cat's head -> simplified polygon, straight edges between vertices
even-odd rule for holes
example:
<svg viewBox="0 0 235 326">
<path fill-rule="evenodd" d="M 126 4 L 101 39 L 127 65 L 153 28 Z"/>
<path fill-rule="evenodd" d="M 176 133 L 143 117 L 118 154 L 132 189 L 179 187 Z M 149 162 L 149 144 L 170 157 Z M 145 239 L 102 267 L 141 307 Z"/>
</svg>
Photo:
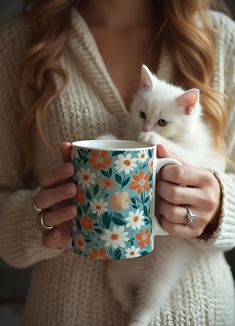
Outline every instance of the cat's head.
<svg viewBox="0 0 235 326">
<path fill-rule="evenodd" d="M 199 102 L 199 98 L 200 94 L 198 89 L 191 89 L 187 91 L 158 79 L 155 75 L 151 73 L 147 66 L 143 65 L 142 67 L 141 82 L 140 88 L 135 97 L 132 103 L 130 112 L 131 118 L 135 124 L 137 132 L 146 131 L 154 131 L 166 138 L 175 140 L 180 138 L 194 128 L 195 122 L 201 114 L 201 106 Z"/>
</svg>

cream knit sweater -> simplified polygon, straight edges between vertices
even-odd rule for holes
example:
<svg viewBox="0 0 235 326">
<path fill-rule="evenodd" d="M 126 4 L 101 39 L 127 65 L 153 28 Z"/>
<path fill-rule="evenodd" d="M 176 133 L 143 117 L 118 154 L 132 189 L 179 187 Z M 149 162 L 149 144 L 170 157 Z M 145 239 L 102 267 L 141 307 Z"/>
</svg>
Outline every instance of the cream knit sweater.
<svg viewBox="0 0 235 326">
<path fill-rule="evenodd" d="M 94 138 L 109 131 L 118 135 L 127 111 L 121 98 L 104 64 L 94 39 L 81 15 L 74 8 L 71 13 L 72 25 L 69 43 L 60 60 L 61 65 L 66 69 L 70 77 L 70 85 L 50 108 L 46 121 L 46 132 L 54 147 L 54 151 L 50 152 L 43 144 L 36 133 L 32 135 L 34 144 L 34 169 L 35 187 L 32 191 L 22 178 L 22 159 L 16 131 L 21 111 L 16 104 L 17 84 L 17 75 L 19 66 L 25 47 L 27 35 L 27 27 L 21 19 L 1 28 L 0 41 L 0 129 L 1 133 L 0 142 L 1 157 L 0 162 L 0 256 L 11 265 L 20 268 L 33 265 L 32 274 L 23 324 L 29 326 L 39 325 L 44 326 L 121 326 L 125 324 L 125 317 L 117 303 L 113 299 L 105 279 L 106 262 L 94 261 L 60 250 L 49 250 L 42 245 L 42 237 L 37 225 L 37 216 L 31 207 L 32 199 L 36 192 L 38 175 L 45 169 L 61 161 L 59 146 L 60 142 Z M 151 325 L 190 325 L 235 326 L 233 281 L 229 267 L 224 258 L 223 252 L 235 246 L 235 176 L 230 170 L 225 173 L 214 172 L 220 182 L 222 191 L 222 207 L 219 227 L 209 240 L 191 240 L 201 248 L 192 265 L 186 270 L 160 315 L 156 315 Z M 235 24 L 225 16 L 217 13 L 210 13 L 209 18 L 218 32 L 216 63 L 214 73 L 213 84 L 219 91 L 228 93 L 233 104 L 227 128 L 227 138 L 231 158 L 235 158 Z M 167 80 L 171 77 L 172 64 L 167 53 L 162 50 L 158 77 Z"/>
</svg>

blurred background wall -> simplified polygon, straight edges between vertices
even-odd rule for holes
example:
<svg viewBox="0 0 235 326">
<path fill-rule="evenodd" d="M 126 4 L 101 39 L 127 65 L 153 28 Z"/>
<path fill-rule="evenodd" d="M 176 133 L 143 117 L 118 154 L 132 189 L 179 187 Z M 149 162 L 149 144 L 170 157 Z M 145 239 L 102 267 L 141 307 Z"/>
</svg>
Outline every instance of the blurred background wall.
<svg viewBox="0 0 235 326">
<path fill-rule="evenodd" d="M 26 295 L 27 291 L 28 283 L 30 275 L 30 269 L 21 270 L 12 268 L 6 264 L 0 259 L 0 326 L 18 326 Z M 16 14 L 20 12 L 22 7 L 22 0 L 0 0 L 0 24 L 6 22 Z M 234 250 L 227 253 L 226 256 L 229 262 L 232 267 L 234 276 L 235 276 L 235 252 Z M 226 2 L 233 12 L 233 17 L 235 17 L 235 0 L 227 0 Z"/>
</svg>

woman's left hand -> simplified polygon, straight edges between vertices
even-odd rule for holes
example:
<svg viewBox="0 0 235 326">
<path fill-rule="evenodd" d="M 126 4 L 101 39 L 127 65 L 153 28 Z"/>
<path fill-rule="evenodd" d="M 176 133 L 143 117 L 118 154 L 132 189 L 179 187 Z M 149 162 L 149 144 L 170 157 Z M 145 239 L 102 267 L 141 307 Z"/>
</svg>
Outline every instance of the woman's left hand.
<svg viewBox="0 0 235 326">
<path fill-rule="evenodd" d="M 161 225 L 165 231 L 174 236 L 186 239 L 201 236 L 207 227 L 214 226 L 210 229 L 215 229 L 218 224 L 219 213 L 220 211 L 221 191 L 219 183 L 213 173 L 205 169 L 192 166 L 185 163 L 178 157 L 175 156 L 174 153 L 170 153 L 162 146 L 158 144 L 158 157 L 171 157 L 177 159 L 183 163 L 183 165 L 168 165 L 162 168 L 158 177 L 157 191 L 160 196 L 157 209 L 157 214 Z M 185 205 L 188 205 L 192 212 L 197 218 L 190 224 L 188 226 L 187 215 L 187 211 Z M 179 185 L 185 185 L 186 187 Z"/>
</svg>

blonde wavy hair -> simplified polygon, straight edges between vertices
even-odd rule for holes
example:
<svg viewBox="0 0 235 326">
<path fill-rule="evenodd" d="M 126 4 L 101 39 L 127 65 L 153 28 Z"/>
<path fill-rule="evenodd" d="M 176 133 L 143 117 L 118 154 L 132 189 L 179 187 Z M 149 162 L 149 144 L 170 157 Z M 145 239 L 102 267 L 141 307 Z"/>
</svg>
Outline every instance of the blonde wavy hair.
<svg viewBox="0 0 235 326">
<path fill-rule="evenodd" d="M 66 87 L 68 80 L 67 74 L 58 63 L 58 59 L 66 45 L 70 32 L 70 12 L 72 7 L 77 5 L 78 1 L 72 0 L 27 0 L 25 4 L 25 13 L 30 26 L 31 38 L 23 61 L 20 79 L 19 96 L 20 102 L 25 111 L 19 126 L 19 133 L 25 156 L 25 173 L 31 168 L 32 160 L 31 127 L 35 123 L 40 136 L 47 146 L 51 146 L 43 131 L 43 122 L 49 106 L 59 95 L 62 90 Z M 157 43 L 164 40 L 172 58 L 174 66 L 174 82 L 187 88 L 198 87 L 201 91 L 201 100 L 203 105 L 205 118 L 211 127 L 217 149 L 226 157 L 226 151 L 224 133 L 224 127 L 226 126 L 228 113 L 225 97 L 210 86 L 215 62 L 215 31 L 209 24 L 206 18 L 206 13 L 212 6 L 225 8 L 222 1 L 202 0 L 169 0 L 162 2 L 162 0 L 155 0 L 158 9 L 155 15 L 161 20 L 159 32 L 156 38 Z M 62 81 L 62 87 L 58 89 L 54 81 L 54 74 L 60 77 Z M 201 20 L 203 26 L 198 26 L 192 18 L 196 14 Z M 29 90 L 34 94 L 32 103 L 27 102 Z"/>
</svg>

